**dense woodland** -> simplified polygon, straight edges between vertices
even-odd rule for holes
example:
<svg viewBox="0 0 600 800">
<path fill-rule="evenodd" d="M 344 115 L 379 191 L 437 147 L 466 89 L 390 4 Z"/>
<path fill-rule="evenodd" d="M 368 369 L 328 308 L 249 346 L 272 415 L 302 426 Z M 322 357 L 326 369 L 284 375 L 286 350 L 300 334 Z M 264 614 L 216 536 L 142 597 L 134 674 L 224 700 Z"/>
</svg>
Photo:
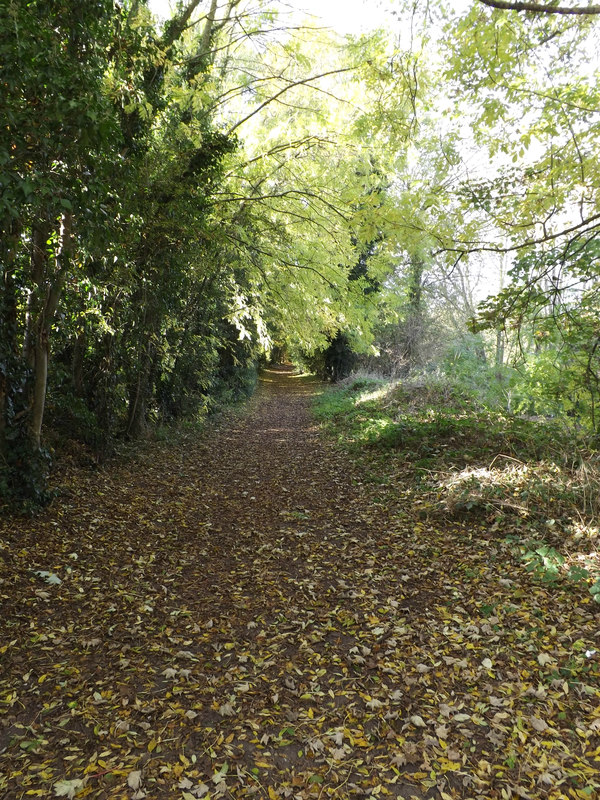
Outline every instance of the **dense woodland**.
<svg viewBox="0 0 600 800">
<path fill-rule="evenodd" d="M 99 460 L 119 442 L 180 419 L 196 419 L 251 392 L 259 364 L 284 358 L 336 380 L 357 367 L 397 378 L 445 381 L 461 387 L 481 404 L 516 414 L 564 420 L 578 436 L 594 437 L 600 423 L 599 239 L 600 225 L 598 7 L 583 4 L 473 2 L 459 12 L 445 2 L 391 2 L 388 27 L 368 35 L 343 37 L 271 0 L 182 0 L 166 23 L 158 23 L 143 0 L 0 0 L 0 263 L 0 489 L 6 501 L 46 499 L 51 452 L 73 440 Z"/>
</svg>

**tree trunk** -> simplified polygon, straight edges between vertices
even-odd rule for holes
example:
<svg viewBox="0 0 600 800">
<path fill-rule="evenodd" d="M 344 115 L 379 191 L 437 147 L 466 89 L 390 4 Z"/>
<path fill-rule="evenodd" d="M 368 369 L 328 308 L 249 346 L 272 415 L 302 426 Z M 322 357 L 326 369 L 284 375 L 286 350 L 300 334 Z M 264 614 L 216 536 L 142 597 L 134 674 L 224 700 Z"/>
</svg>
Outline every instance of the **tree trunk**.
<svg viewBox="0 0 600 800">
<path fill-rule="evenodd" d="M 495 362 L 499 372 L 504 363 L 504 349 L 505 345 L 504 340 L 504 333 L 502 329 L 498 329 L 496 335 L 496 349 Z"/>
<path fill-rule="evenodd" d="M 140 321 L 137 345 L 138 355 L 137 364 L 129 383 L 129 404 L 126 434 L 129 438 L 139 438 L 145 433 L 148 404 L 151 392 L 151 381 L 155 365 L 157 336 L 160 329 L 160 323 L 161 315 L 158 307 L 148 295 L 145 288 L 139 293 L 139 302 L 142 309 L 142 317 Z"/>
<path fill-rule="evenodd" d="M 78 334 L 74 344 L 71 367 L 72 381 L 74 394 L 78 397 L 84 397 L 84 364 L 87 345 L 87 337 L 85 329 L 82 327 Z"/>
<path fill-rule="evenodd" d="M 148 402 L 150 394 L 150 380 L 154 365 L 155 349 L 150 335 L 141 357 L 136 379 L 130 388 L 129 397 L 129 408 L 126 435 L 131 438 L 139 438 L 145 433 Z"/>
<path fill-rule="evenodd" d="M 505 336 L 503 328 L 498 328 L 496 335 L 496 342 L 495 363 L 497 371 L 497 377 L 498 381 L 502 381 L 502 368 L 504 363 L 505 347 Z M 499 287 L 499 293 L 504 289 L 507 258 L 507 254 L 505 253 L 502 258 L 500 266 Z"/>
<path fill-rule="evenodd" d="M 211 0 L 211 6 L 206 18 L 200 44 L 200 54 L 205 57 L 209 50 L 218 4 L 218 0 Z"/>
<path fill-rule="evenodd" d="M 29 433 L 32 444 L 38 451 L 41 447 L 41 431 L 45 406 L 51 329 L 69 267 L 72 248 L 72 216 L 66 213 L 61 220 L 57 254 L 53 280 L 49 281 L 47 266 L 47 258 L 40 248 L 46 244 L 47 232 L 44 225 L 34 229 L 33 236 L 32 268 L 35 285 L 34 292 L 41 307 L 35 309 L 35 316 L 28 310 L 28 314 L 31 318 L 27 327 L 24 354 L 33 368 L 33 385 L 31 399 L 31 413 L 29 423 Z M 36 297 L 32 304 L 32 311 L 36 305 Z"/>
<path fill-rule="evenodd" d="M 421 362 L 421 346 L 423 335 L 423 302 L 422 298 L 423 290 L 423 283 L 424 263 L 420 257 L 412 257 L 410 266 L 408 292 L 408 303 L 409 311 L 405 329 L 405 356 L 407 364 L 407 372 Z"/>
<path fill-rule="evenodd" d="M 12 383 L 15 379 L 14 368 L 18 358 L 17 335 L 17 296 L 13 273 L 17 250 L 21 229 L 21 223 L 17 220 L 8 220 L 4 227 L 5 235 L 0 248 L 0 258 L 2 281 L 0 288 L 0 466 L 6 463 L 7 447 L 6 435 L 8 425 L 9 399 L 12 387 Z"/>
<path fill-rule="evenodd" d="M 45 297 L 48 268 L 48 252 L 47 243 L 51 228 L 46 220 L 33 223 L 31 235 L 31 288 L 28 295 L 27 300 L 23 346 L 23 357 L 30 368 L 35 369 L 36 343 L 39 333 L 39 329 L 45 303 Z"/>
<path fill-rule="evenodd" d="M 41 449 L 41 431 L 45 406 L 49 355 L 49 336 L 44 326 L 37 335 L 34 349 L 34 360 L 35 364 L 30 423 L 29 427 L 31 440 L 36 450 Z"/>
</svg>

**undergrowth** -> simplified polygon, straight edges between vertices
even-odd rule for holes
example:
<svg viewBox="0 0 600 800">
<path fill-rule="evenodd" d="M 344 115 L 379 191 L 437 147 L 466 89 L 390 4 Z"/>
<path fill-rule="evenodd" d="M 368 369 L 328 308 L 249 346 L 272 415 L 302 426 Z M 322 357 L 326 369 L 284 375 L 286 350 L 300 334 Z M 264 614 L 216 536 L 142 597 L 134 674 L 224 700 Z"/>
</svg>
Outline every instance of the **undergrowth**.
<svg viewBox="0 0 600 800">
<path fill-rule="evenodd" d="M 590 581 L 591 591 L 600 603 L 600 561 L 598 555 L 600 496 L 600 455 L 586 440 L 556 420 L 527 419 L 482 407 L 478 397 L 460 385 L 439 378 L 389 382 L 372 375 L 354 375 L 318 396 L 315 413 L 329 432 L 363 464 L 365 476 L 372 476 L 392 494 L 410 495 L 420 516 L 484 520 L 491 535 L 513 536 L 533 578 L 553 581 L 564 578 Z"/>
</svg>

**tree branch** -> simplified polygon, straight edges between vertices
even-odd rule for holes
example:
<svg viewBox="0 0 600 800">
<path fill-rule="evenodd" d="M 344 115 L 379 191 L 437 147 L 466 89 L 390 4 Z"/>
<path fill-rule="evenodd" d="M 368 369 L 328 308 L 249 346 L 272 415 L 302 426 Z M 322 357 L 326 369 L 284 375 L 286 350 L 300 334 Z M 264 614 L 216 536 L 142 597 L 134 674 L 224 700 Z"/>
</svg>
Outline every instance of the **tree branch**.
<svg viewBox="0 0 600 800">
<path fill-rule="evenodd" d="M 290 268 L 294 270 L 303 269 L 313 272 L 332 289 L 337 289 L 337 286 L 316 268 L 306 263 L 295 262 L 291 262 L 286 259 L 282 258 L 279 254 L 271 252 L 249 242 L 239 238 L 228 231 L 224 231 L 223 234 L 225 237 L 242 245 L 255 253 L 269 257 L 279 264 Z"/>
<path fill-rule="evenodd" d="M 292 197 L 309 198 L 317 201 L 329 209 L 347 223 L 349 219 L 344 213 L 331 202 L 324 198 L 322 195 L 304 190 L 298 190 L 290 189 L 268 194 L 252 196 L 240 195 L 229 193 L 221 199 L 217 199 L 211 202 L 206 204 L 206 207 L 219 206 L 227 203 L 244 201 L 244 203 L 261 202 L 270 199 Z M 217 198 L 219 193 L 213 194 Z M 220 193 L 225 195 L 226 193 Z"/>
<path fill-rule="evenodd" d="M 319 145 L 335 145 L 334 140 L 314 135 L 308 135 L 304 138 L 275 145 L 269 150 L 259 154 L 237 165 L 236 169 L 246 168 L 250 165 L 258 161 L 265 160 L 270 157 L 274 156 L 287 150 L 297 150 L 308 147 L 312 148 Z M 233 171 L 225 174 L 226 179 L 237 173 Z M 236 177 L 242 178 L 241 174 Z"/>
<path fill-rule="evenodd" d="M 162 39 L 162 43 L 165 48 L 170 47 L 174 42 L 178 40 L 185 30 L 192 15 L 203 0 L 191 0 L 187 7 L 183 9 L 180 15 L 170 20 L 165 27 Z"/>
<path fill-rule="evenodd" d="M 353 71 L 355 67 L 346 67 L 322 73 L 290 83 L 271 97 L 266 100 L 251 112 L 233 125 L 227 132 L 225 136 L 230 137 L 233 132 L 243 124 L 262 110 L 266 106 L 277 99 L 286 92 L 295 87 L 302 85 L 307 85 L 311 82 L 330 75 L 343 73 Z"/>
<path fill-rule="evenodd" d="M 528 247 L 534 246 L 558 239 L 571 233 L 580 232 L 576 235 L 582 235 L 594 229 L 593 223 L 597 224 L 600 219 L 600 213 L 597 213 L 578 224 L 555 233 L 551 234 L 547 234 L 538 238 L 531 238 L 521 243 L 506 247 L 500 247 L 489 244 L 482 244 L 475 242 L 465 242 L 463 247 L 458 246 L 452 247 L 442 247 L 433 254 L 437 255 L 443 252 L 450 252 L 463 254 L 477 252 L 509 253 L 518 251 Z M 593 227 L 587 228 L 588 225 Z"/>
<path fill-rule="evenodd" d="M 511 2 L 507 0 L 479 0 L 479 2 L 489 7 L 503 10 L 526 11 L 537 13 L 567 15 L 596 15 L 600 14 L 600 6 L 596 5 L 570 7 L 550 5 L 542 5 L 536 2 L 525 2 L 517 1 Z"/>
</svg>

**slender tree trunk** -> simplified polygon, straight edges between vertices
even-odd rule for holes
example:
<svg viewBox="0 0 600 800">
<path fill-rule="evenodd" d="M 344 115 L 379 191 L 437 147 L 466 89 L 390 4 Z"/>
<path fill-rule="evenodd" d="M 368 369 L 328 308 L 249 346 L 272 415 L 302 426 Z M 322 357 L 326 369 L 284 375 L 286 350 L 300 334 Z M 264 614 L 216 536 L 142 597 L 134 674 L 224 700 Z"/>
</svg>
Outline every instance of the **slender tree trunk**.
<svg viewBox="0 0 600 800">
<path fill-rule="evenodd" d="M 87 345 L 87 337 L 85 329 L 82 327 L 77 336 L 74 346 L 71 366 L 72 382 L 74 394 L 78 397 L 84 397 L 84 381 L 83 374 L 85 354 Z"/>
<path fill-rule="evenodd" d="M 129 405 L 126 435 L 131 438 L 138 438 L 145 433 L 147 413 L 151 392 L 151 380 L 155 366 L 157 334 L 160 329 L 160 311 L 153 299 L 147 296 L 145 287 L 140 294 L 139 300 L 142 310 L 142 317 L 139 328 L 141 337 L 137 342 L 138 354 L 137 367 L 132 376 L 129 386 Z"/>
<path fill-rule="evenodd" d="M 505 348 L 505 336 L 503 328 L 498 328 L 496 335 L 496 349 L 495 354 L 496 376 L 498 381 L 501 382 L 503 378 L 502 369 L 504 364 Z M 507 258 L 506 252 L 502 257 L 500 266 L 499 287 L 499 293 L 504 288 Z"/>
<path fill-rule="evenodd" d="M 23 346 L 23 357 L 30 368 L 35 369 L 36 344 L 45 301 L 46 281 L 48 270 L 48 248 L 47 243 L 51 228 L 48 222 L 44 220 L 33 224 L 31 234 L 31 287 L 27 300 Z"/>
<path fill-rule="evenodd" d="M 5 234 L 1 241 L 0 248 L 0 264 L 2 280 L 0 287 L 0 465 L 6 463 L 7 447 L 6 435 L 9 423 L 8 416 L 9 397 L 11 393 L 12 384 L 15 379 L 14 370 L 18 358 L 17 335 L 17 295 L 14 283 L 14 268 L 21 229 L 21 223 L 17 220 L 9 220 L 4 227 Z"/>
<path fill-rule="evenodd" d="M 407 364 L 407 371 L 419 364 L 422 339 L 423 335 L 423 283 L 424 263 L 420 257 L 412 257 L 409 276 L 408 297 L 409 314 L 406 324 L 405 355 Z"/>
<path fill-rule="evenodd" d="M 115 388 L 117 381 L 117 367 L 114 356 L 115 346 L 115 335 L 111 333 L 104 333 L 99 347 L 100 361 L 98 369 L 92 380 L 91 390 L 94 398 L 94 409 L 99 426 L 103 433 L 102 439 L 100 443 L 100 452 L 104 455 L 107 451 L 114 433 L 115 423 Z"/>
<path fill-rule="evenodd" d="M 32 320 L 28 320 L 25 355 L 33 368 L 33 387 L 31 401 L 31 414 L 29 424 L 29 434 L 33 445 L 38 451 L 41 447 L 41 434 L 46 398 L 51 329 L 69 267 L 72 249 L 72 216 L 66 213 L 61 220 L 54 276 L 50 283 L 47 277 L 47 257 L 42 254 L 41 248 L 48 238 L 43 226 L 34 230 L 33 241 L 32 266 L 35 288 L 34 293 L 39 299 L 41 307 L 36 310 L 35 317 L 27 311 Z"/>
<path fill-rule="evenodd" d="M 205 57 L 209 49 L 218 5 L 217 0 L 211 0 L 211 6 L 206 18 L 200 44 L 200 53 Z"/>
<path fill-rule="evenodd" d="M 150 396 L 150 381 L 152 374 L 156 349 L 150 336 L 141 356 L 136 378 L 129 391 L 129 408 L 126 435 L 131 438 L 140 438 L 146 430 L 146 422 L 148 403 Z"/>
<path fill-rule="evenodd" d="M 45 407 L 49 354 L 49 338 L 46 329 L 42 329 L 36 337 L 34 349 L 35 366 L 30 425 L 30 434 L 33 445 L 38 451 L 41 447 L 41 431 Z"/>
<path fill-rule="evenodd" d="M 498 370 L 498 377 L 500 377 L 500 371 L 504 363 L 504 350 L 505 346 L 504 339 L 504 333 L 502 329 L 498 329 L 496 335 L 496 345 L 495 360 L 496 366 Z"/>
</svg>

